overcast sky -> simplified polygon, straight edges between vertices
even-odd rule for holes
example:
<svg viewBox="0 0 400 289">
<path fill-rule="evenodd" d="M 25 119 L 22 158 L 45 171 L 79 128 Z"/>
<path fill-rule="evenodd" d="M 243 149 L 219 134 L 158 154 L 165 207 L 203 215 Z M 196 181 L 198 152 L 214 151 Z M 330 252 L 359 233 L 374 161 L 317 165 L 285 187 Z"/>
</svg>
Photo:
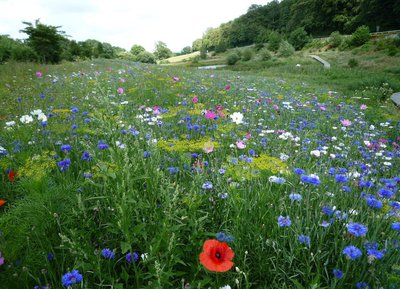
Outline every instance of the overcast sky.
<svg viewBox="0 0 400 289">
<path fill-rule="evenodd" d="M 38 18 L 42 24 L 58 26 L 75 40 L 80 41 L 88 39 L 94 39 L 124 48 L 129 50 L 133 44 L 140 44 L 147 50 L 153 53 L 155 41 L 163 41 L 174 52 L 181 51 L 184 46 L 191 46 L 194 39 L 201 38 L 208 27 L 218 27 L 221 23 L 225 23 L 236 18 L 245 13 L 251 4 L 265 5 L 271 0 L 202 0 L 198 1 L 186 0 L 169 1 L 165 0 L 57 0 L 0 0 L 0 34 L 6 34 L 15 39 L 25 39 L 26 35 L 18 31 L 26 27 L 21 21 L 33 22 Z"/>
</svg>

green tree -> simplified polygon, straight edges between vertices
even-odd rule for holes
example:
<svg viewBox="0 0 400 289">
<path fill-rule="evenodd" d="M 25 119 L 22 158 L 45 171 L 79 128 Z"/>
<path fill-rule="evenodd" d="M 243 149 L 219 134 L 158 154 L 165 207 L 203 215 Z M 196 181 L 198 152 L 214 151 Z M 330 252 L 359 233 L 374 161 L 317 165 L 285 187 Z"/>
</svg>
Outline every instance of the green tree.
<svg viewBox="0 0 400 289">
<path fill-rule="evenodd" d="M 156 63 L 156 59 L 155 57 L 152 53 L 145 51 L 141 51 L 136 57 L 136 61 L 140 62 L 145 63 L 155 64 Z"/>
<path fill-rule="evenodd" d="M 187 46 L 183 48 L 180 53 L 181 55 L 190 54 L 192 52 L 192 48 L 189 46 Z"/>
<path fill-rule="evenodd" d="M 130 53 L 134 56 L 136 56 L 142 52 L 145 52 L 146 51 L 144 47 L 140 45 L 135 44 L 135 45 L 132 46 L 130 50 Z"/>
<path fill-rule="evenodd" d="M 2 62 L 6 61 L 11 58 L 12 51 L 14 44 L 15 41 L 12 39 L 7 36 L 9 35 L 0 35 L 0 62 Z"/>
<path fill-rule="evenodd" d="M 23 22 L 26 26 L 26 28 L 20 31 L 28 35 L 27 43 L 33 50 L 38 56 L 40 61 L 44 63 L 58 63 L 61 59 L 62 48 L 61 47 L 61 43 L 64 37 L 64 32 L 58 30 L 61 26 L 51 26 L 40 23 L 37 19 L 34 24 L 27 22 Z"/>
<path fill-rule="evenodd" d="M 155 44 L 155 49 L 154 54 L 156 58 L 156 59 L 160 60 L 168 58 L 172 56 L 172 52 L 163 41 L 157 41 Z"/>
<path fill-rule="evenodd" d="M 297 50 L 301 50 L 309 41 L 310 43 L 311 38 L 304 29 L 303 27 L 299 27 L 290 33 L 289 38 L 289 43 Z"/>
</svg>

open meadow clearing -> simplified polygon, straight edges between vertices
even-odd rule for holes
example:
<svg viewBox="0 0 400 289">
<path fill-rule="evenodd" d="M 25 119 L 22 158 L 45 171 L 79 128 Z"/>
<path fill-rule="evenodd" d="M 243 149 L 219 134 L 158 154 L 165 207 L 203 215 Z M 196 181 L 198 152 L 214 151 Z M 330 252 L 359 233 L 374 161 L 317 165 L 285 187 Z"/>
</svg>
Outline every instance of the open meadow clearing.
<svg viewBox="0 0 400 289">
<path fill-rule="evenodd" d="M 383 108 L 360 95 L 355 99 L 327 87 L 291 79 L 267 77 L 250 73 L 150 65 L 114 60 L 95 60 L 57 65 L 20 64 L 10 63 L 0 67 L 0 288 L 204 288 L 400 288 L 400 117 L 396 108 Z"/>
</svg>

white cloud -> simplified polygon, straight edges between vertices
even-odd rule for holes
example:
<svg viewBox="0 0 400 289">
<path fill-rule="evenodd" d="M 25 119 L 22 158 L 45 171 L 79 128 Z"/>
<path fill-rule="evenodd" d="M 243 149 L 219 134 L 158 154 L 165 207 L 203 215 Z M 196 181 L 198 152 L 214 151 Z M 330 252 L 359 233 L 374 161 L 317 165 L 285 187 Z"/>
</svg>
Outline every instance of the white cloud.
<svg viewBox="0 0 400 289">
<path fill-rule="evenodd" d="M 33 22 L 38 18 L 43 24 L 58 26 L 75 40 L 80 41 L 88 39 L 95 39 L 128 49 L 134 44 L 142 45 L 149 51 L 153 51 L 155 42 L 163 40 L 172 51 L 179 51 L 186 46 L 191 46 L 193 41 L 201 37 L 208 27 L 217 27 L 221 24 L 234 19 L 245 13 L 251 4 L 266 5 L 270 0 L 243 0 L 239 1 L 225 0 L 205 0 L 201 1 L 179 0 L 175 1 L 155 0 L 144 0 L 140 1 L 128 0 L 98 1 L 94 0 L 0 0 L 0 34 L 7 34 L 14 38 L 23 39 L 26 35 L 18 32 L 25 27 L 22 21 Z"/>
</svg>

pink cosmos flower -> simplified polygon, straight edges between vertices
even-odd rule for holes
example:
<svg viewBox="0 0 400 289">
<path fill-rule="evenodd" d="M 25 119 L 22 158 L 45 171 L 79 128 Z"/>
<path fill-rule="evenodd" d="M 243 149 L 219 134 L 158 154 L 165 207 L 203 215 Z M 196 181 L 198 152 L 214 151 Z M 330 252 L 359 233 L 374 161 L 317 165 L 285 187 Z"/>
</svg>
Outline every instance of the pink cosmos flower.
<svg viewBox="0 0 400 289">
<path fill-rule="evenodd" d="M 214 144 L 211 142 L 207 142 L 205 143 L 203 148 L 204 152 L 208 154 L 214 151 Z"/>
<path fill-rule="evenodd" d="M 216 106 L 216 110 L 219 111 L 225 110 L 224 109 L 224 107 L 220 106 Z"/>
<path fill-rule="evenodd" d="M 205 115 L 206 118 L 209 119 L 215 119 L 216 117 L 216 113 L 210 110 L 208 110 Z"/>
<path fill-rule="evenodd" d="M 351 121 L 347 119 L 343 119 L 342 121 L 341 119 L 341 124 L 346 127 L 352 125 L 352 122 Z"/>
<path fill-rule="evenodd" d="M 251 139 L 251 135 L 252 134 L 248 133 L 245 135 L 246 139 Z"/>
<path fill-rule="evenodd" d="M 198 102 L 198 98 L 197 97 L 193 97 L 192 100 L 193 103 L 197 103 Z"/>
<path fill-rule="evenodd" d="M 42 77 L 42 72 L 38 71 L 37 70 L 36 75 L 39 79 L 40 78 Z"/>
<path fill-rule="evenodd" d="M 273 107 L 275 110 L 279 110 L 279 109 L 278 105 L 274 104 Z"/>
<path fill-rule="evenodd" d="M 230 90 L 231 86 L 229 85 L 228 84 L 225 88 L 226 90 Z"/>
<path fill-rule="evenodd" d="M 173 76 L 172 78 L 174 82 L 177 82 L 181 79 L 177 76 Z"/>
<path fill-rule="evenodd" d="M 326 111 L 326 108 L 324 106 L 320 106 L 320 108 L 322 111 Z"/>
<path fill-rule="evenodd" d="M 364 110 L 368 108 L 367 105 L 363 104 L 360 106 L 361 111 L 362 110 Z"/>
<path fill-rule="evenodd" d="M 238 140 L 236 143 L 236 147 L 239 149 L 243 149 L 246 148 L 246 145 L 243 140 Z"/>
<path fill-rule="evenodd" d="M 123 88 L 119 87 L 117 90 L 118 95 L 119 94 L 123 94 L 124 92 Z"/>
</svg>

